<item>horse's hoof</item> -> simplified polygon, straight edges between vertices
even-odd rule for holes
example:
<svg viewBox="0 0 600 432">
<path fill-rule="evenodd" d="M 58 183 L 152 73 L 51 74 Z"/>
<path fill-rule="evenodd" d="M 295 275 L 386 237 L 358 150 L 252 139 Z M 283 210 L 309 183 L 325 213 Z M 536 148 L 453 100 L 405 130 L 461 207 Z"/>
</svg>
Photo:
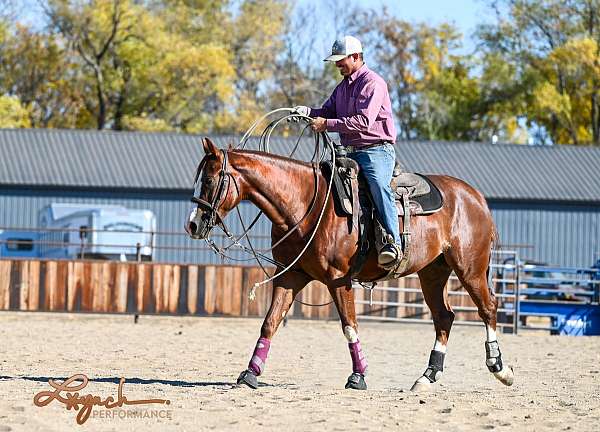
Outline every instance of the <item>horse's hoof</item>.
<svg viewBox="0 0 600 432">
<path fill-rule="evenodd" d="M 253 389 L 257 389 L 258 385 L 257 376 L 249 370 L 244 370 L 240 375 L 237 380 L 237 384 L 239 385 L 244 384 Z"/>
<path fill-rule="evenodd" d="M 425 377 L 421 377 L 414 383 L 410 390 L 416 392 L 428 392 L 432 390 L 433 389 L 433 385 L 430 381 L 425 378 L 425 381 L 420 379 Z"/>
<path fill-rule="evenodd" d="M 514 371 L 511 365 L 508 367 L 504 367 L 501 371 L 497 372 L 494 373 L 494 376 L 501 382 L 507 386 L 511 386 L 514 382 Z"/>
<path fill-rule="evenodd" d="M 350 375 L 345 386 L 345 389 L 366 390 L 367 389 L 367 385 L 364 378 L 364 375 L 357 373 L 352 373 L 354 374 Z"/>
</svg>

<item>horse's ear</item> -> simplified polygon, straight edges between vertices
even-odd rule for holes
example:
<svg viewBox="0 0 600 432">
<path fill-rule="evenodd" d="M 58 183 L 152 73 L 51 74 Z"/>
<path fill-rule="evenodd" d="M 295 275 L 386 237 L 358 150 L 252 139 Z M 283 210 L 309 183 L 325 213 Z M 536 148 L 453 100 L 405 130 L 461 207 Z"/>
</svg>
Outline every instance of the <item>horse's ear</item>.
<svg viewBox="0 0 600 432">
<path fill-rule="evenodd" d="M 228 150 L 233 150 L 233 146 L 232 143 L 229 143 L 228 146 Z"/>
<path fill-rule="evenodd" d="M 207 137 L 206 137 L 202 139 L 203 148 L 206 155 L 215 154 L 215 155 L 218 153 L 218 149 L 212 141 Z"/>
</svg>

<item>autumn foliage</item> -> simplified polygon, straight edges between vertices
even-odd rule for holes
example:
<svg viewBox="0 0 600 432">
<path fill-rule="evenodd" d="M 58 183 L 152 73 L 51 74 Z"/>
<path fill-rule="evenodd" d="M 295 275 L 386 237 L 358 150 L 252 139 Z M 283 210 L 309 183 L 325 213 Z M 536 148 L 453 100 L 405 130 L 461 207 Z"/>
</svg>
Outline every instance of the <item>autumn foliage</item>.
<svg viewBox="0 0 600 432">
<path fill-rule="evenodd" d="M 260 114 L 277 107 L 322 104 L 340 78 L 333 65 L 322 63 L 335 33 L 354 33 L 364 41 L 366 62 L 387 79 L 402 139 L 490 141 L 493 135 L 502 142 L 600 145 L 600 0 L 481 0 L 481 8 L 489 13 L 472 35 L 462 35 L 453 23 L 421 23 L 404 20 L 384 9 L 370 10 L 359 3 L 337 0 L 298 3 L 284 0 L 42 0 L 37 25 L 23 23 L 17 12 L 19 1 L 0 0 L 0 127 L 88 128 L 126 130 L 237 133 L 246 129 Z"/>
</svg>

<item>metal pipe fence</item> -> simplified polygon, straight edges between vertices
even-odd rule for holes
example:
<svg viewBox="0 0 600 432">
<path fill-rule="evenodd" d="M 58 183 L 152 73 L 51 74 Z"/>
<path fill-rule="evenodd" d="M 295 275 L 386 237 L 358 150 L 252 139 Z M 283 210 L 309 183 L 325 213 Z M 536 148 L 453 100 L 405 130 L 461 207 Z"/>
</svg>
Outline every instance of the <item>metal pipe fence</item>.
<svg viewBox="0 0 600 432">
<path fill-rule="evenodd" d="M 520 261 L 518 252 L 514 250 L 495 250 L 491 252 L 494 258 L 490 265 L 490 287 L 498 301 L 497 317 L 498 321 L 497 326 L 507 332 L 517 333 L 521 330 L 544 330 L 556 334 L 600 334 L 600 268 L 566 268 L 529 265 Z M 372 305 L 371 309 L 360 314 L 360 319 L 405 322 L 434 322 L 425 316 L 429 315 L 429 310 L 421 293 L 416 275 L 410 275 L 403 278 L 405 282 L 402 286 L 377 286 L 373 288 L 370 299 L 360 299 L 355 302 L 360 305 Z M 457 316 L 455 321 L 456 325 L 483 325 L 477 315 L 478 310 L 453 272 L 446 286 L 448 300 Z M 387 316 L 372 315 L 369 310 L 397 310 Z M 392 292 L 397 298 L 372 299 L 373 295 L 383 296 Z M 420 311 L 409 316 L 407 311 Z M 406 296 L 414 297 L 407 301 Z"/>
<path fill-rule="evenodd" d="M 499 302 L 497 326 L 505 331 L 518 332 L 515 324 L 518 320 L 518 308 L 514 307 L 518 295 L 515 291 L 518 281 L 516 268 L 518 264 L 518 252 L 513 250 L 495 250 L 491 253 L 493 257 L 490 267 L 492 285 L 490 287 L 494 292 Z M 368 299 L 359 299 L 354 302 L 361 305 L 379 306 L 383 308 L 396 310 L 395 316 L 374 316 L 367 312 L 358 315 L 359 319 L 366 320 L 380 320 L 385 321 L 433 323 L 433 319 L 414 316 L 407 316 L 409 311 L 419 310 L 421 316 L 429 315 L 429 309 L 425 302 L 420 289 L 417 275 L 413 274 L 404 277 L 402 286 L 374 286 L 372 294 L 394 293 L 398 297 L 406 298 L 410 296 L 415 298 L 402 301 L 395 299 L 376 300 Z M 465 291 L 456 275 L 452 273 L 446 286 L 448 299 L 456 315 L 455 324 L 460 325 L 483 325 L 478 316 L 478 310 L 471 300 L 469 294 Z M 509 257 L 514 264 L 505 263 L 505 259 L 500 260 L 504 263 L 498 263 L 499 257 Z M 509 272 L 514 275 L 507 274 Z"/>
<path fill-rule="evenodd" d="M 587 306 L 600 310 L 600 269 L 566 268 L 555 268 L 544 266 L 534 266 L 521 262 L 517 249 L 500 249 L 492 251 L 489 276 L 489 286 L 498 301 L 498 327 L 507 332 L 517 333 L 521 330 L 544 330 L 556 333 L 568 331 L 569 326 L 583 328 L 582 332 L 600 321 L 600 312 L 597 319 Z M 0 226 L 0 258 L 16 258 L 20 248 L 41 251 L 37 258 L 62 259 L 67 260 L 91 258 L 119 259 L 119 250 L 125 251 L 126 260 L 165 262 L 184 264 L 214 264 L 215 257 L 211 248 L 204 242 L 193 242 L 185 232 L 173 231 L 135 231 L 119 229 L 37 228 L 8 227 Z M 417 275 L 410 275 L 398 280 L 380 283 L 371 290 L 357 296 L 358 318 L 365 320 L 373 320 L 407 322 L 432 322 L 429 310 L 424 300 Z M 456 325 L 481 325 L 477 309 L 453 272 L 446 286 L 449 301 L 457 315 Z M 254 235 L 250 237 L 257 251 L 263 252 L 269 249 L 271 239 L 269 235 Z M 170 251 L 194 254 L 198 260 L 166 260 L 159 254 Z M 223 234 L 216 233 L 211 237 L 223 247 L 231 241 Z M 62 256 L 51 255 L 43 256 L 42 251 L 62 250 Z M 131 234 L 144 235 L 145 243 L 132 237 L 128 241 L 126 236 Z M 101 238 L 91 234 L 110 234 L 102 241 L 93 241 Z M 32 233 L 31 238 L 20 238 L 19 233 Z M 577 315 L 576 307 L 584 310 L 587 315 Z M 15 253 L 8 256 L 2 255 L 8 251 Z M 250 258 L 247 265 L 255 265 Z M 174 242 L 167 239 L 181 239 Z"/>
<path fill-rule="evenodd" d="M 118 229 L 90 229 L 85 227 L 79 228 L 50 228 L 28 227 L 0 226 L 0 257 L 10 258 L 22 256 L 43 258 L 64 259 L 100 258 L 117 259 L 121 253 L 133 257 L 140 262 L 142 255 L 147 260 L 158 262 L 214 263 L 213 250 L 203 241 L 193 240 L 183 231 L 153 231 Z M 256 235 L 250 236 L 256 252 L 268 252 L 271 239 L 270 235 Z M 214 232 L 210 237 L 220 248 L 229 245 L 230 241 L 225 234 Z M 236 250 L 231 252 L 238 260 L 243 252 Z M 247 240 L 243 238 L 242 242 L 247 244 Z M 201 254 L 194 255 L 197 251 Z"/>
</svg>

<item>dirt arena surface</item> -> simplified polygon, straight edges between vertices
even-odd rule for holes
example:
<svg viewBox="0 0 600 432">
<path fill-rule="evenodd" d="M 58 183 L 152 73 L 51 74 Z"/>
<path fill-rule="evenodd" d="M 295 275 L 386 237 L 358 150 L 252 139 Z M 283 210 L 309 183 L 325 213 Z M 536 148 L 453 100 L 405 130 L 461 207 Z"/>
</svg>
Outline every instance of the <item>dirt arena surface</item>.
<svg viewBox="0 0 600 432">
<path fill-rule="evenodd" d="M 360 337 L 369 362 L 368 391 L 361 392 L 342 389 L 351 370 L 350 356 L 338 322 L 292 320 L 276 334 L 260 389 L 254 391 L 232 385 L 246 365 L 258 336 L 260 319 L 201 318 L 142 316 L 135 325 L 131 316 L 0 312 L 0 431 L 219 430 L 349 431 L 354 430 L 469 431 L 474 430 L 550 430 L 597 431 L 600 423 L 600 337 L 559 337 L 529 332 L 519 336 L 501 335 L 500 344 L 506 362 L 515 367 L 515 386 L 505 388 L 485 369 L 484 328 L 454 327 L 449 346 L 444 376 L 435 392 L 416 394 L 408 391 L 416 378 L 423 372 L 435 336 L 431 325 L 361 322 Z M 78 373 L 87 375 L 91 380 L 79 394 L 117 398 L 119 377 L 127 378 L 122 391 L 129 401 L 156 398 L 170 400 L 170 405 L 123 406 L 123 414 L 143 415 L 155 417 L 137 418 L 99 417 L 108 411 L 97 408 L 82 426 L 76 425 L 76 412 L 55 400 L 43 408 L 33 405 L 34 394 L 50 389 L 48 378 L 64 379 Z"/>
</svg>

